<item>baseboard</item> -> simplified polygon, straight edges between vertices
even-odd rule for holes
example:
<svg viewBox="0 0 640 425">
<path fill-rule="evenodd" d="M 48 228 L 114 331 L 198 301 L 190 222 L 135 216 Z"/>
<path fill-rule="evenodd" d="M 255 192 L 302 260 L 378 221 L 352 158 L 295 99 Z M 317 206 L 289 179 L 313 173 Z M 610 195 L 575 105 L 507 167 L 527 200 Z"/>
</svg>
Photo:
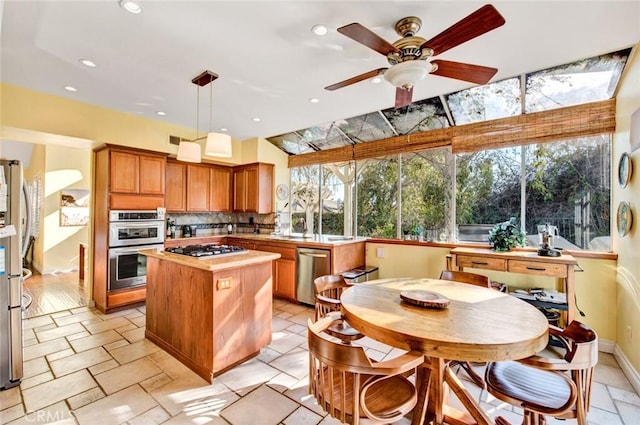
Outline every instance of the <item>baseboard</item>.
<svg viewBox="0 0 640 425">
<path fill-rule="evenodd" d="M 640 373 L 638 373 L 622 351 L 616 344 L 614 349 L 613 354 L 620 367 L 631 384 L 637 393 L 640 394 Z"/>
<path fill-rule="evenodd" d="M 608 340 L 599 339 L 598 342 L 598 350 L 601 352 L 610 353 L 608 354 L 613 354 L 616 346 L 615 342 Z"/>
<path fill-rule="evenodd" d="M 96 306 L 95 301 L 93 300 L 89 300 L 87 304 L 88 307 L 91 308 L 95 308 Z"/>
</svg>

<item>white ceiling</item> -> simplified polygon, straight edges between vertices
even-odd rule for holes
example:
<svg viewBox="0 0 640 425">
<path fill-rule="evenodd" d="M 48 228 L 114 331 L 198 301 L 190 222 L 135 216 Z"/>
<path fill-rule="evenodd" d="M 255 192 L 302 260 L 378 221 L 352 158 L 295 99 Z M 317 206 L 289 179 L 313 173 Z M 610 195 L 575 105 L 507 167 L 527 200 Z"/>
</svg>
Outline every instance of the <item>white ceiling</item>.
<svg viewBox="0 0 640 425">
<path fill-rule="evenodd" d="M 141 0 L 142 14 L 133 15 L 120 8 L 116 0 L 46 1 L 0 0 L 1 26 L 1 78 L 3 82 L 196 129 L 197 88 L 190 80 L 208 68 L 221 76 L 213 84 L 200 89 L 200 134 L 209 129 L 209 88 L 213 88 L 213 128 L 226 127 L 233 138 L 268 137 L 393 106 L 395 90 L 387 81 L 374 85 L 366 81 L 332 92 L 323 90 L 325 86 L 374 69 L 388 66 L 385 57 L 336 32 L 336 28 L 357 21 L 392 43 L 399 38 L 392 29 L 397 20 L 414 14 L 424 21 L 418 34 L 427 40 L 482 6 L 485 1 L 179 1 Z M 507 21 L 505 25 L 442 54 L 436 58 L 495 67 L 499 70 L 493 81 L 629 47 L 640 41 L 640 1 L 497 1 L 492 3 Z M 431 74 L 414 88 L 414 101 L 471 87 L 471 84 Z M 317 23 L 325 24 L 330 32 L 321 38 L 311 33 L 310 28 Z M 98 66 L 92 70 L 79 63 L 84 58 L 93 60 Z M 66 84 L 78 88 L 74 94 L 63 89 Z M 156 110 L 168 113 L 165 117 L 156 116 Z M 308 98 L 319 98 L 319 103 L 311 104 Z"/>
</svg>

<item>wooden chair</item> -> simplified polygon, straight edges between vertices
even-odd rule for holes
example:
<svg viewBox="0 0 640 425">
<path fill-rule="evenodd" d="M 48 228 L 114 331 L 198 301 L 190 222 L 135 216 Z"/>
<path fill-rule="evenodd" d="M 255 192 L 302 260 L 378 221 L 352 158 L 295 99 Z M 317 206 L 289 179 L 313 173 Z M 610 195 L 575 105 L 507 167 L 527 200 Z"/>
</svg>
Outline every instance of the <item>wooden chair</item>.
<svg viewBox="0 0 640 425">
<path fill-rule="evenodd" d="M 319 406 L 333 417 L 344 423 L 358 425 L 361 418 L 366 418 L 374 423 L 391 423 L 399 420 L 414 408 L 417 402 L 417 388 L 405 376 L 414 372 L 424 361 L 424 355 L 417 351 L 412 351 L 393 359 L 377 363 L 368 358 L 363 347 L 340 344 L 327 338 L 324 333 L 340 316 L 334 313 L 314 323 L 308 320 L 309 372 L 309 392 L 313 394 Z"/>
<path fill-rule="evenodd" d="M 486 276 L 474 273 L 459 271 L 443 270 L 440 275 L 440 279 L 466 283 L 487 288 L 491 288 L 490 279 Z"/>
<path fill-rule="evenodd" d="M 327 275 L 318 277 L 314 281 L 315 307 L 315 319 L 316 321 L 324 317 L 333 312 L 339 312 L 341 308 L 340 296 L 344 290 L 350 286 L 343 277 L 342 275 Z M 336 322 L 326 330 L 327 333 L 340 339 L 346 344 L 364 337 L 365 336 L 353 328 L 343 319 Z"/>
<path fill-rule="evenodd" d="M 469 272 L 459 271 L 443 270 L 440 275 L 440 279 L 466 283 L 487 288 L 491 288 L 490 279 L 486 276 Z M 464 369 L 469 376 L 479 387 L 484 388 L 485 384 L 483 378 L 474 371 L 471 364 L 465 361 L 451 361 L 449 367 L 458 365 Z"/>
<path fill-rule="evenodd" d="M 524 409 L 524 425 L 542 425 L 546 423 L 544 415 L 565 419 L 576 418 L 578 425 L 586 425 L 589 407 L 593 371 L 598 359 L 598 340 L 596 332 L 587 326 L 575 320 L 566 329 L 562 329 L 549 325 L 550 332 L 564 346 L 560 350 L 549 345 L 543 352 L 522 360 L 490 363 L 486 367 L 485 378 L 487 391 L 498 399 Z M 508 424 L 504 417 L 495 423 Z"/>
</svg>

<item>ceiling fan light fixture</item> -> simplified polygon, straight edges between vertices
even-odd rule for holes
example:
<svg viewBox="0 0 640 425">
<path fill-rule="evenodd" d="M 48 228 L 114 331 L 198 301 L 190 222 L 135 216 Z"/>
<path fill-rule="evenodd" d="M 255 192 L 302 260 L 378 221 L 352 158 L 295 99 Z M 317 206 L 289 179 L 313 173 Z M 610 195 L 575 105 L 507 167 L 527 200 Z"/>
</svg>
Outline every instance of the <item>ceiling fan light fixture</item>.
<svg viewBox="0 0 640 425">
<path fill-rule="evenodd" d="M 431 64 L 425 61 L 419 60 L 411 60 L 399 63 L 386 70 L 382 77 L 394 86 L 408 89 L 414 86 L 417 82 L 422 80 L 431 72 L 432 68 Z"/>
<path fill-rule="evenodd" d="M 230 135 L 221 133 L 209 132 L 207 135 L 205 149 L 205 155 L 214 157 L 229 158 L 232 156 L 232 143 Z"/>
<path fill-rule="evenodd" d="M 200 144 L 196 142 L 186 141 L 181 141 L 178 147 L 177 160 L 186 162 L 199 163 L 201 162 L 201 148 Z"/>
</svg>

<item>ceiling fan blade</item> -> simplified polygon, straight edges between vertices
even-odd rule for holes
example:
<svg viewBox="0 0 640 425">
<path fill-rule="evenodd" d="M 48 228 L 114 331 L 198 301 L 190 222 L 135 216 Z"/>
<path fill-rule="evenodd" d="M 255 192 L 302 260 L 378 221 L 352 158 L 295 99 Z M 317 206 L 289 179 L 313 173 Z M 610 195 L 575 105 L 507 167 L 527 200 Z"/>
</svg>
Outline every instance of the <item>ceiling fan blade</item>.
<svg viewBox="0 0 640 425">
<path fill-rule="evenodd" d="M 456 23 L 431 39 L 422 44 L 422 48 L 427 47 L 433 49 L 433 56 L 438 55 L 452 48 L 492 30 L 501 26 L 505 23 L 505 20 L 500 14 L 492 5 L 485 5 L 471 14 Z"/>
<path fill-rule="evenodd" d="M 342 34 L 372 49 L 385 56 L 393 52 L 399 53 L 400 50 L 359 23 L 352 23 L 345 26 L 338 28 L 337 31 Z"/>
<path fill-rule="evenodd" d="M 395 106 L 395 110 L 408 105 L 412 103 L 412 92 L 413 88 L 408 89 L 408 90 L 401 87 L 397 87 L 396 89 Z"/>
<path fill-rule="evenodd" d="M 350 78 L 341 82 L 333 84 L 324 88 L 328 90 L 332 91 L 355 83 L 377 76 L 383 74 L 388 68 L 378 68 L 380 69 L 373 70 Z"/>
<path fill-rule="evenodd" d="M 498 70 L 494 68 L 464 63 L 442 60 L 434 60 L 430 62 L 436 65 L 437 69 L 431 72 L 431 74 L 470 82 L 478 84 L 485 84 L 496 74 Z"/>
</svg>

